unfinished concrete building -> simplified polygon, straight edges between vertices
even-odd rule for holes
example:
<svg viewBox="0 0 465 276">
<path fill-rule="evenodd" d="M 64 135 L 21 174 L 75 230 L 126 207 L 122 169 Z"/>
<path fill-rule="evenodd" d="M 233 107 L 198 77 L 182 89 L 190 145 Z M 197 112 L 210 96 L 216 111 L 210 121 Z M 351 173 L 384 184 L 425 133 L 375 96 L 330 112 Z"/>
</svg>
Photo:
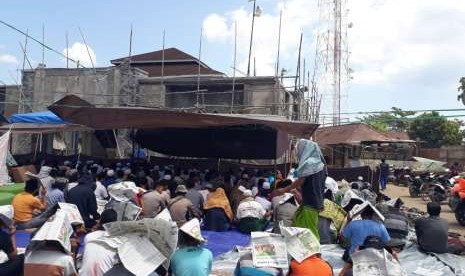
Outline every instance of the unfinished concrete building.
<svg viewBox="0 0 465 276">
<path fill-rule="evenodd" d="M 280 116 L 295 120 L 308 120 L 308 105 L 304 99 L 303 93 L 286 90 L 278 77 L 229 77 L 222 73 L 211 68 L 196 58 L 175 48 L 170 48 L 162 51 L 158 51 L 116 59 L 111 61 L 114 66 L 94 68 L 46 68 L 40 65 L 36 70 L 23 70 L 21 91 L 23 96 L 18 104 L 23 105 L 22 112 L 38 111 L 45 110 L 48 106 L 66 95 L 74 94 L 98 106 L 138 106 L 174 109 L 195 112 L 223 113 L 259 114 Z M 5 90 L 6 103 L 14 102 L 10 94 L 19 92 L 13 89 Z M 83 148 L 83 153 L 94 154 L 101 151 L 93 146 Z M 11 103 L 5 114 L 7 118 L 15 108 Z M 95 143 L 82 143 L 91 145 Z"/>
</svg>

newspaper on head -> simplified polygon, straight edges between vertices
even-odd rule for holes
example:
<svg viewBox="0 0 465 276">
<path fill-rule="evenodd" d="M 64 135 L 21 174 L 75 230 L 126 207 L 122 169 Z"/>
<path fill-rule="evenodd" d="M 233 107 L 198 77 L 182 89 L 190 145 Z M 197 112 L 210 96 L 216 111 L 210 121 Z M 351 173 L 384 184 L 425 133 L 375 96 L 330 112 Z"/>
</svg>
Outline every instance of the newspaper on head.
<svg viewBox="0 0 465 276">
<path fill-rule="evenodd" d="M 51 216 L 47 222 L 45 222 L 32 239 L 31 243 L 43 241 L 51 241 L 56 242 L 67 252 L 71 252 L 71 245 L 70 238 L 73 232 L 71 224 L 65 211 L 58 209 L 55 215 Z"/>
<path fill-rule="evenodd" d="M 283 236 L 266 232 L 251 232 L 252 242 L 252 252 L 253 262 L 254 266 L 259 267 L 270 267 L 287 269 L 289 267 L 287 255 L 286 243 Z"/>
<path fill-rule="evenodd" d="M 153 272 L 167 259 L 148 239 L 148 238 L 139 234 L 131 234 L 126 236 L 128 240 L 118 248 L 118 253 L 123 264 L 125 268 L 135 275 L 139 276 L 143 276 L 148 275 Z"/>
<path fill-rule="evenodd" d="M 0 206 L 0 219 L 3 223 L 4 225 L 8 227 L 12 225 L 14 223 L 13 219 L 14 215 L 14 210 L 12 205 L 2 205 L 4 206 Z"/>
<path fill-rule="evenodd" d="M 108 192 L 111 197 L 116 200 L 124 202 L 131 200 L 140 190 L 140 188 L 138 188 L 134 182 L 126 181 L 114 184 L 108 186 Z"/>
<path fill-rule="evenodd" d="M 163 266 L 167 269 L 169 268 L 169 259 L 176 249 L 178 241 L 178 232 L 179 230 L 177 225 L 172 219 L 168 209 L 165 209 L 161 212 L 153 219 L 149 220 L 148 226 L 148 236 L 150 240 L 167 259 Z"/>
<path fill-rule="evenodd" d="M 347 215 L 347 213 L 345 210 L 335 203 L 325 198 L 324 203 L 324 208 L 321 212 L 320 210 L 319 216 L 329 219 L 333 222 L 338 232 L 341 228 Z"/>
<path fill-rule="evenodd" d="M 94 240 L 89 241 L 89 243 L 93 243 L 102 244 L 107 247 L 112 248 L 110 249 L 116 250 L 128 240 L 126 236 L 110 237 L 112 236 L 104 236 L 97 239 L 92 239 Z"/>
<path fill-rule="evenodd" d="M 110 236 L 121 236 L 132 233 L 140 233 L 145 235 L 149 240 L 167 260 L 169 259 L 176 249 L 178 238 L 178 228 L 175 222 L 173 222 L 168 210 L 166 208 L 154 218 L 147 218 L 137 221 L 118 221 L 105 224 L 104 227 Z M 165 268 L 168 268 L 169 264 L 168 262 L 164 263 Z"/>
<path fill-rule="evenodd" d="M 341 202 L 341 205 L 344 209 L 351 201 L 360 202 L 358 203 L 362 203 L 366 200 L 363 199 L 352 190 L 348 190 L 344 195 L 344 196 Z"/>
<path fill-rule="evenodd" d="M 402 276 L 407 275 L 398 262 L 385 250 L 379 250 L 372 248 L 368 248 L 363 250 L 358 251 L 352 254 L 353 268 L 353 275 L 393 276 Z"/>
<path fill-rule="evenodd" d="M 320 244 L 318 239 L 309 229 L 303 228 L 291 227 L 287 227 L 281 226 L 281 232 L 285 238 L 288 253 L 299 263 L 303 261 L 307 258 L 320 252 Z"/>
<path fill-rule="evenodd" d="M 113 200 L 111 200 L 104 206 L 104 210 L 106 208 L 110 208 L 116 211 L 117 215 L 117 220 L 120 221 L 135 221 L 138 217 L 140 214 L 142 210 L 142 208 L 141 208 L 130 201 L 125 202 Z"/>
<path fill-rule="evenodd" d="M 66 213 L 71 224 L 84 224 L 83 218 L 82 217 L 77 206 L 75 204 L 60 202 L 58 203 L 61 210 L 62 210 Z"/>
<path fill-rule="evenodd" d="M 359 205 L 355 205 L 351 211 L 349 213 L 350 217 L 353 218 L 357 217 L 359 215 L 367 208 L 371 208 L 381 221 L 385 221 L 385 217 L 379 212 L 379 210 L 368 201 L 365 201 L 365 202 Z"/>
</svg>

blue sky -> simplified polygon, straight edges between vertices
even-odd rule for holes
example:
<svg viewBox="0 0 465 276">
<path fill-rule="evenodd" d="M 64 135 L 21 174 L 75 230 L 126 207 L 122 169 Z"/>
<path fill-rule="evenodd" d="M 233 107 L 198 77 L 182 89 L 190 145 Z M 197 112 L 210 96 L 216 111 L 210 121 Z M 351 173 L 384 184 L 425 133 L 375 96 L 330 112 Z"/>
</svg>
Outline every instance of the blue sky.
<svg viewBox="0 0 465 276">
<path fill-rule="evenodd" d="M 350 54 L 349 65 L 354 72 L 343 101 L 343 111 L 362 111 L 385 110 L 395 106 L 407 109 L 463 108 L 456 100 L 456 89 L 459 77 L 465 75 L 465 35 L 465 0 L 436 0 L 348 0 L 348 20 L 355 26 L 348 31 L 348 42 Z M 197 56 L 200 29 L 203 25 L 204 31 L 202 60 L 214 68 L 230 74 L 233 60 L 234 32 L 234 21 L 238 27 L 238 67 L 244 71 L 246 67 L 251 10 L 251 4 L 246 0 L 221 1 L 217 0 L 123 1 L 118 0 L 108 1 L 31 1 L 26 5 L 21 1 L 3 0 L 0 12 L 0 19 L 30 33 L 34 37 L 41 38 L 43 23 L 46 30 L 46 44 L 62 52 L 65 48 L 65 32 L 69 34 L 70 47 L 77 43 L 82 43 L 78 28 L 82 29 L 89 45 L 95 55 L 98 66 L 109 65 L 109 60 L 127 55 L 130 24 L 134 25 L 133 54 L 160 49 L 162 44 L 162 31 L 166 29 L 166 47 L 175 47 Z M 316 0 L 257 0 L 263 11 L 262 17 L 257 18 L 254 54 L 257 58 L 257 75 L 273 75 L 276 55 L 277 25 L 279 20 L 279 10 L 283 10 L 283 23 L 281 65 L 294 75 L 300 31 L 304 33 L 303 55 L 309 63 L 313 63 L 318 16 Z M 22 53 L 18 41 L 24 42 L 24 37 L 0 24 L 0 81 L 11 84 L 17 76 L 17 68 L 22 66 Z M 29 40 L 28 53 L 34 67 L 41 59 L 41 46 Z M 65 66 L 63 59 L 47 50 L 44 58 L 48 68 Z M 83 59 L 88 59 L 87 53 L 77 46 L 76 51 Z M 329 107 L 330 100 L 327 96 L 327 103 L 322 113 L 332 112 Z"/>
</svg>

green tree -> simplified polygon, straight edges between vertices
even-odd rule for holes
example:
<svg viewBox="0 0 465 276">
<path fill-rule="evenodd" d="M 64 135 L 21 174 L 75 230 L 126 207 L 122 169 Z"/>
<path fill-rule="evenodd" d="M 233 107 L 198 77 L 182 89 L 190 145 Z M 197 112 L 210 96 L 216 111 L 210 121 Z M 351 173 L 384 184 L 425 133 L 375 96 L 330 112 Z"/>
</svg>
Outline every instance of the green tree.
<svg viewBox="0 0 465 276">
<path fill-rule="evenodd" d="M 459 81 L 459 85 L 460 84 L 458 88 L 458 91 L 461 92 L 458 96 L 458 100 L 460 101 L 461 100 L 464 105 L 465 103 L 465 77 L 461 77 Z"/>
<path fill-rule="evenodd" d="M 460 129 L 460 123 L 456 121 L 452 121 L 448 120 L 443 124 L 443 132 L 444 136 L 443 139 L 443 145 L 458 145 L 462 142 L 463 134 Z"/>
<path fill-rule="evenodd" d="M 412 139 L 420 139 L 426 147 L 439 147 L 443 145 L 459 145 L 462 139 L 462 134 L 460 130 L 460 123 L 456 121 L 449 121 L 437 112 L 431 112 L 429 113 L 425 113 L 418 116 L 410 123 L 409 134 Z"/>
<path fill-rule="evenodd" d="M 403 111 L 402 109 L 395 107 L 390 108 L 392 111 L 375 114 L 371 114 L 359 119 L 360 121 L 369 125 L 379 131 L 385 132 L 390 130 L 404 132 L 409 129 L 410 119 L 409 117 L 415 115 L 415 112 L 411 111 Z"/>
</svg>

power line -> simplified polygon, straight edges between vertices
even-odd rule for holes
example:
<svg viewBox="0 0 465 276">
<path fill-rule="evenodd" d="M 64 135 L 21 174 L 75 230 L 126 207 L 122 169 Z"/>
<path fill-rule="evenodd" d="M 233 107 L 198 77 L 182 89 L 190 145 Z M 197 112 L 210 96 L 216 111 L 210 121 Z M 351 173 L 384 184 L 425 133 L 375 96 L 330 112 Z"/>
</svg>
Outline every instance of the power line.
<svg viewBox="0 0 465 276">
<path fill-rule="evenodd" d="M 461 111 L 465 111 L 464 107 L 459 109 L 433 109 L 413 110 L 400 110 L 403 112 L 413 112 L 417 113 L 432 112 L 448 112 Z M 356 112 L 346 112 L 340 114 L 342 115 L 361 115 L 380 114 L 386 114 L 395 112 L 392 110 L 388 110 L 390 111 L 370 111 L 362 112 L 364 111 Z M 323 114 L 319 114 L 321 115 L 332 116 L 335 114 L 331 113 L 327 113 Z"/>
<path fill-rule="evenodd" d="M 0 20 L 0 23 L 22 34 L 31 39 L 39 44 L 43 47 L 61 56 L 83 68 L 87 68 L 86 67 L 82 65 L 77 61 L 58 51 L 47 45 L 35 38 L 31 36 L 27 33 L 17 28 L 10 24 L 9 24 L 2 20 Z"/>
</svg>

